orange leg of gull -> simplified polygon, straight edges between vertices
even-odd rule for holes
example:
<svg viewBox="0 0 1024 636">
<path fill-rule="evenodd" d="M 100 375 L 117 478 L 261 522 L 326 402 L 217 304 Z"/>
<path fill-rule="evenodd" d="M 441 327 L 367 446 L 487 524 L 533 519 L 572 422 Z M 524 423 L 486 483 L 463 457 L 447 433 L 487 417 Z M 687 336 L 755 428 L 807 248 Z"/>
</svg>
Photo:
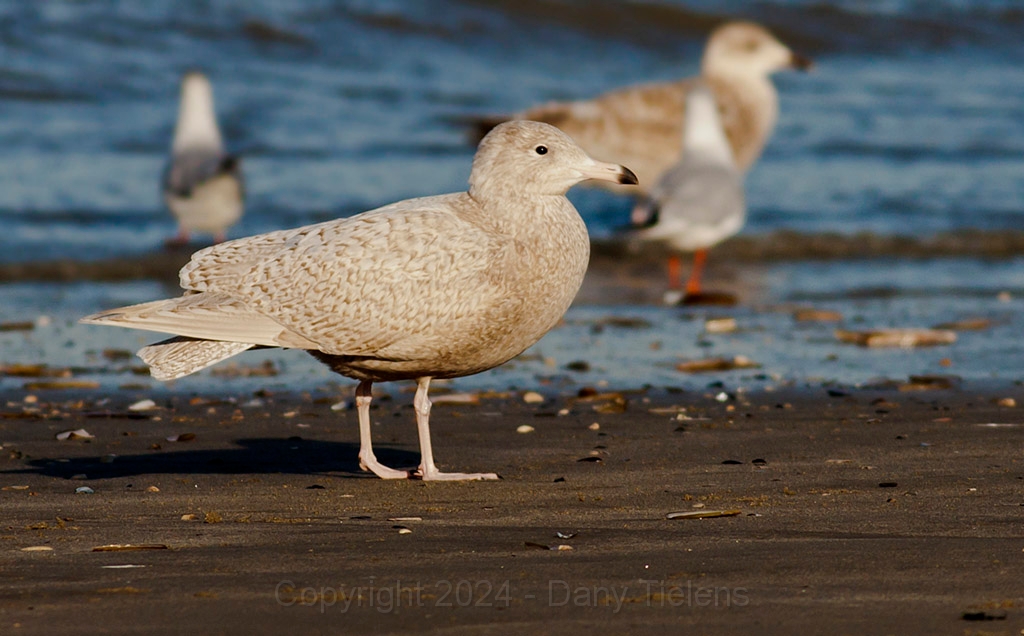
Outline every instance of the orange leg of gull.
<svg viewBox="0 0 1024 636">
<path fill-rule="evenodd" d="M 381 464 L 376 458 L 372 450 L 371 437 L 370 407 L 372 382 L 363 381 L 358 384 L 356 391 L 356 402 L 358 415 L 360 435 L 360 449 L 359 454 L 360 466 L 363 470 L 370 471 L 384 479 L 406 479 L 410 477 L 410 471 L 392 469 Z"/>
<path fill-rule="evenodd" d="M 681 270 L 682 268 L 680 256 L 673 254 L 668 257 L 667 263 L 667 267 L 669 282 L 669 289 L 676 290 L 682 288 L 681 279 Z"/>
<path fill-rule="evenodd" d="M 189 232 L 183 228 L 179 227 L 178 231 L 174 237 L 170 238 L 165 241 L 165 246 L 170 247 L 181 247 L 186 245 L 189 243 L 190 237 Z"/>
<path fill-rule="evenodd" d="M 494 480 L 499 479 L 498 475 L 491 473 L 442 473 L 436 467 L 433 460 L 429 426 L 429 418 L 431 403 L 428 397 L 428 390 L 431 377 L 423 377 L 418 379 L 417 388 L 414 401 L 421 452 L 421 462 L 417 476 L 424 480 L 452 481 L 467 480 Z"/>
<path fill-rule="evenodd" d="M 694 255 L 694 260 L 692 272 L 686 286 L 686 291 L 687 295 L 695 295 L 700 294 L 701 290 L 700 280 L 703 272 L 707 257 L 707 249 L 698 249 Z"/>
</svg>

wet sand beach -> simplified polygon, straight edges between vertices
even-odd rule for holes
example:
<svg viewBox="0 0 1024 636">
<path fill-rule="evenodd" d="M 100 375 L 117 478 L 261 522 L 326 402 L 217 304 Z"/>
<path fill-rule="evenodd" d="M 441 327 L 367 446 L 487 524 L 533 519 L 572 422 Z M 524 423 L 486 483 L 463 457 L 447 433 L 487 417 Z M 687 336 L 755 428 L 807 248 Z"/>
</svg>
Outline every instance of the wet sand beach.
<svg viewBox="0 0 1024 636">
<path fill-rule="evenodd" d="M 1017 634 L 1024 626 L 1020 573 L 1024 563 L 1021 435 L 1020 386 L 963 386 L 932 392 L 906 384 L 885 390 L 811 386 L 735 395 L 711 389 L 555 392 L 533 405 L 520 394 L 478 395 L 478 404 L 436 404 L 434 442 L 439 463 L 449 470 L 496 470 L 504 479 L 493 483 L 387 482 L 358 471 L 355 411 L 330 409 L 349 394 L 201 395 L 161 392 L 149 410 L 127 409 L 144 394 L 99 395 L 95 392 L 6 392 L 0 428 L 3 508 L 0 625 L 10 634 L 103 633 L 509 633 L 576 634 L 673 628 L 699 633 L 903 633 Z M 394 383 L 373 412 L 380 459 L 395 466 L 417 462 L 411 395 Z M 56 441 L 56 434 L 81 427 L 94 438 Z M 671 512 L 730 514 L 668 520 Z"/>
<path fill-rule="evenodd" d="M 1024 232 L 1013 230 L 992 231 L 961 229 L 924 235 L 887 235 L 865 232 L 852 234 L 782 230 L 758 234 L 744 234 L 728 240 L 714 249 L 713 258 L 715 262 L 751 265 L 785 262 L 846 260 L 857 261 L 884 258 L 920 259 L 941 258 L 1011 259 L 1024 254 Z M 42 259 L 0 263 L 0 283 L 23 282 L 117 282 L 154 279 L 176 284 L 178 271 L 201 244 L 112 257 L 91 259 L 73 258 Z M 594 239 L 589 273 L 591 277 L 612 275 L 624 269 L 638 269 L 649 280 L 649 274 L 660 270 L 667 251 L 657 243 L 645 244 L 641 249 L 633 248 L 618 239 Z M 613 296 L 602 300 L 607 303 L 617 301 Z"/>
</svg>

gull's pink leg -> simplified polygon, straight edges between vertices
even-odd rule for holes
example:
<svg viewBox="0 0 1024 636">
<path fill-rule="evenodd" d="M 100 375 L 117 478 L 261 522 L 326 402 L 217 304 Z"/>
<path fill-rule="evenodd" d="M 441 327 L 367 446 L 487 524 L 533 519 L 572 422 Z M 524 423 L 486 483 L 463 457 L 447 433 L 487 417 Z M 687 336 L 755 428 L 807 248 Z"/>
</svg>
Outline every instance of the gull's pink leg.
<svg viewBox="0 0 1024 636">
<path fill-rule="evenodd" d="M 372 382 L 368 381 L 361 381 L 358 385 L 356 391 L 356 403 L 359 423 L 360 437 L 360 447 L 359 454 L 360 466 L 363 470 L 372 472 L 383 479 L 406 479 L 410 477 L 410 472 L 390 468 L 383 465 L 377 460 L 372 450 L 371 435 L 370 407 Z"/>
<path fill-rule="evenodd" d="M 180 226 L 175 236 L 166 240 L 164 244 L 169 248 L 182 247 L 188 244 L 190 239 L 189 231 Z"/>
<path fill-rule="evenodd" d="M 436 467 L 433 460 L 429 426 L 429 417 L 431 406 L 428 396 L 430 377 L 423 377 L 418 379 L 414 401 L 421 452 L 421 462 L 418 476 L 424 480 L 443 480 L 448 481 L 471 480 L 494 480 L 499 479 L 498 475 L 491 473 L 442 473 Z"/>
</svg>

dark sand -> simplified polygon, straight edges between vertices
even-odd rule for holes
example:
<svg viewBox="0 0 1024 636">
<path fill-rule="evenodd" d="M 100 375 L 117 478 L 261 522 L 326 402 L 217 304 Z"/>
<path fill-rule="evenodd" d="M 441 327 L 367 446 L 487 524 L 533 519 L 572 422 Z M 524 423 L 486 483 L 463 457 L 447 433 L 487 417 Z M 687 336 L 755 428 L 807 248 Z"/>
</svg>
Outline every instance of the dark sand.
<svg viewBox="0 0 1024 636">
<path fill-rule="evenodd" d="M 355 412 L 331 412 L 332 396 L 272 395 L 260 407 L 162 392 L 157 409 L 128 420 L 127 405 L 144 396 L 126 392 L 99 406 L 100 392 L 37 391 L 39 403 L 24 405 L 22 391 L 7 391 L 0 428 L 0 479 L 3 514 L 0 540 L 0 634 L 119 633 L 482 633 L 565 634 L 636 633 L 661 626 L 671 633 L 820 634 L 1020 634 L 1024 628 L 1024 435 L 1019 407 L 999 406 L 996 398 L 1024 399 L 1024 391 L 963 388 L 918 392 L 810 388 L 717 402 L 712 392 L 628 392 L 626 410 L 615 400 L 577 401 L 563 395 L 532 406 L 515 396 L 482 399 L 481 404 L 434 407 L 434 449 L 443 470 L 498 471 L 505 479 L 489 483 L 385 482 L 358 472 Z M 373 413 L 380 458 L 393 465 L 412 465 L 418 458 L 410 394 L 394 383 Z M 668 520 L 666 513 L 697 510 L 740 510 L 732 517 Z M 83 427 L 96 437 L 88 441 L 55 441 L 57 432 Z M 166 550 L 94 551 L 108 544 L 158 545 Z M 685 405 L 690 420 L 650 409 Z M 167 442 L 166 437 L 194 432 L 191 441 Z M 572 550 L 544 550 L 531 544 L 572 546 Z M 83 485 L 95 494 L 74 494 Z"/>
</svg>

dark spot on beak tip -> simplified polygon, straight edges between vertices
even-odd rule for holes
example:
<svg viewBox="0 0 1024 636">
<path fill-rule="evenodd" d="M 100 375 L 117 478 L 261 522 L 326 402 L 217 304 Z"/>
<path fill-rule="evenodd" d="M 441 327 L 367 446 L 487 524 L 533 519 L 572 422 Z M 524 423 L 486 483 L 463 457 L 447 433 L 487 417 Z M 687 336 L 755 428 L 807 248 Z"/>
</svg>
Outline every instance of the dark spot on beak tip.
<svg viewBox="0 0 1024 636">
<path fill-rule="evenodd" d="M 797 53 L 793 53 L 791 57 L 791 64 L 793 68 L 806 72 L 814 68 L 814 63 L 812 59 Z"/>
<path fill-rule="evenodd" d="M 622 173 L 619 178 L 619 183 L 621 184 L 638 185 L 638 180 L 635 174 L 629 169 L 621 165 Z"/>
</svg>

